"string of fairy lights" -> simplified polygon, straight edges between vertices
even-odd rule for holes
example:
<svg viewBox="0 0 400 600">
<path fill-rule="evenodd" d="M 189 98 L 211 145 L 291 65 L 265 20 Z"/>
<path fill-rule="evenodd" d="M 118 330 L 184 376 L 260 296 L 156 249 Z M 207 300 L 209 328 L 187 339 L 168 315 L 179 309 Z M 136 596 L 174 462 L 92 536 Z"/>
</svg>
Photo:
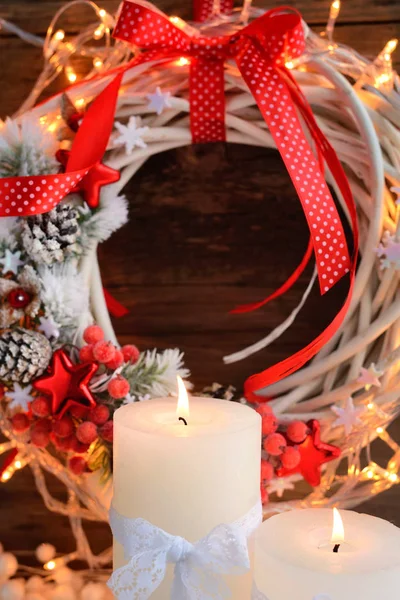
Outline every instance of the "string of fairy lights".
<svg viewBox="0 0 400 600">
<path fill-rule="evenodd" d="M 29 43 L 43 48 L 44 67 L 32 91 L 17 114 L 21 114 L 33 106 L 44 89 L 58 76 L 63 74 L 70 85 L 76 84 L 80 77 L 74 66 L 74 58 L 79 57 L 87 58 L 89 66 L 85 79 L 127 62 L 133 50 L 121 42 L 112 43 L 111 32 L 115 22 L 113 16 L 90 0 L 73 0 L 59 9 L 49 27 L 44 40 L 22 30 L 13 24 L 0 19 L 0 26 Z M 370 389 L 371 385 L 367 384 L 360 391 L 360 401 L 367 408 L 364 420 L 365 434 L 369 438 L 363 445 L 365 456 L 361 465 L 359 448 L 352 447 L 351 438 L 346 453 L 348 457 L 347 474 L 339 475 L 336 479 L 356 481 L 367 486 L 369 494 L 376 494 L 400 482 L 400 447 L 386 430 L 393 418 L 398 394 L 391 400 L 379 405 Z M 335 26 L 341 10 L 341 0 L 334 0 L 331 5 L 327 24 L 324 32 L 320 35 L 308 33 L 308 54 L 300 58 L 286 63 L 288 69 L 307 70 L 307 61 L 314 55 L 322 57 L 328 62 L 332 59 L 343 63 L 343 72 L 349 72 L 354 80 L 354 88 L 359 91 L 366 85 L 371 85 L 378 90 L 387 90 L 394 86 L 397 76 L 393 69 L 393 55 L 398 45 L 398 39 L 390 39 L 373 61 L 368 61 L 350 49 L 335 43 L 334 38 Z M 0 415 L 0 427 L 8 439 L 0 445 L 0 454 L 9 454 L 12 458 L 2 471 L 0 481 L 6 484 L 16 472 L 28 465 L 43 464 L 47 459 L 42 451 L 36 451 L 20 437 L 14 435 L 5 424 L 5 415 Z M 58 28 L 57 24 L 65 11 L 78 5 L 86 5 L 93 9 L 97 21 L 74 36 L 68 37 L 63 29 Z M 212 28 L 221 19 L 234 27 L 241 26 L 251 18 L 260 15 L 261 11 L 251 6 L 251 0 L 245 0 L 239 16 L 237 12 L 232 16 L 216 17 L 212 23 L 207 23 L 204 27 Z M 377 437 L 390 448 L 392 454 L 386 465 L 382 467 L 371 459 L 370 445 Z M 45 563 L 43 569 L 48 572 L 55 570 L 78 558 L 83 558 L 78 550 L 62 557 L 52 558 Z M 51 133 L 56 131 L 61 115 L 50 115 L 39 118 Z M 397 349 L 378 366 L 382 372 L 400 360 L 400 349 Z M 197 31 L 179 17 L 171 16 L 171 22 L 184 30 Z M 83 96 L 75 100 L 76 109 L 83 109 L 89 100 Z M 186 67 L 189 63 L 189 58 L 181 57 L 175 61 L 176 67 Z M 318 498 L 323 496 L 325 490 L 318 490 L 311 500 L 318 504 Z M 354 497 L 361 493 L 354 485 L 349 493 Z M 46 465 L 47 471 L 55 468 L 53 464 Z M 358 454 L 357 460 L 351 460 L 350 456 Z M 400 211 L 397 207 L 397 222 Z"/>
</svg>

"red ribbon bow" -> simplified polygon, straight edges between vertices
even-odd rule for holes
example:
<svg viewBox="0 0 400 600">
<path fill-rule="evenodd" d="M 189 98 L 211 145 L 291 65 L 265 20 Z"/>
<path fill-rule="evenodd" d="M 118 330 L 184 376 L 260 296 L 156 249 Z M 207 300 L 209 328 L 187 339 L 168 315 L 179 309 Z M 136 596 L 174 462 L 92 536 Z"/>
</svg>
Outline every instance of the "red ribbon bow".
<svg viewBox="0 0 400 600">
<path fill-rule="evenodd" d="M 148 5 L 124 0 L 114 32 L 114 37 L 133 44 L 142 51 L 133 62 L 139 64 L 151 61 L 172 60 L 184 55 L 190 62 L 190 117 L 193 143 L 226 140 L 225 115 L 224 66 L 226 61 L 233 59 L 250 90 L 268 126 L 298 194 L 310 229 L 310 245 L 301 263 L 287 283 L 272 296 L 276 297 L 293 284 L 307 264 L 313 246 L 315 255 L 321 293 L 329 291 L 346 273 L 350 272 L 349 293 L 342 308 L 327 329 L 304 349 L 260 374 L 253 375 L 245 383 L 245 394 L 252 399 L 254 392 L 296 371 L 315 355 L 337 330 L 345 317 L 349 304 L 353 286 L 358 248 L 358 232 L 355 206 L 346 176 L 333 149 L 318 127 L 310 107 L 286 64 L 302 55 L 306 46 L 300 13 L 290 8 L 284 7 L 271 10 L 231 36 L 206 37 L 191 36 L 173 24 L 166 15 Z M 323 173 L 324 160 L 333 175 L 349 210 L 354 234 L 354 255 L 350 258 L 341 220 Z M 317 149 L 317 159 L 302 127 L 298 114 L 302 116 Z M 271 298 L 247 307 L 240 307 L 239 311 L 253 310 Z"/>
</svg>

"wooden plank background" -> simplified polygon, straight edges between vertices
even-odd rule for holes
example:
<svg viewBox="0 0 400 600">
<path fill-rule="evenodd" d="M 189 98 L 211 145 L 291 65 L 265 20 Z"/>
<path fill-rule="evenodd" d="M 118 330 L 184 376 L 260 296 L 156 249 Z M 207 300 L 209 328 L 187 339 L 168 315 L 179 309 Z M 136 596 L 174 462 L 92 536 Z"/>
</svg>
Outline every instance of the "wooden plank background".
<svg viewBox="0 0 400 600">
<path fill-rule="evenodd" d="M 295 265 L 307 242 L 306 224 L 291 184 L 277 153 L 263 149 L 218 144 L 177 150 L 153 157 L 127 186 L 126 193 L 130 201 L 130 225 L 119 232 L 101 248 L 100 257 L 105 286 L 130 309 L 130 315 L 114 324 L 122 342 L 133 341 L 142 348 L 178 346 L 183 349 L 197 387 L 216 381 L 235 384 L 239 389 L 246 377 L 299 349 L 321 330 L 340 305 L 346 287 L 339 286 L 322 300 L 316 291 L 291 329 L 278 343 L 247 361 L 227 367 L 222 364 L 222 356 L 257 340 L 288 316 L 305 288 L 308 272 L 291 292 L 264 310 L 249 315 L 229 316 L 230 307 L 265 296 L 283 282 Z M 42 541 L 54 543 L 60 552 L 74 550 L 66 519 L 48 513 L 36 491 L 29 470 L 25 469 L 0 489 L 0 540 L 6 548 L 31 550 Z M 343 0 L 341 17 L 336 30 L 336 39 L 371 57 L 377 55 L 389 38 L 400 36 L 400 3 L 396 0 Z M 0 117 L 11 115 L 23 100 L 41 69 L 41 50 L 28 46 L 13 36 L 0 32 Z M 63 2 L 53 0 L 9 1 L 0 0 L 0 16 L 38 35 L 44 35 L 51 18 Z M 398 509 L 400 490 L 396 488 L 372 500 L 362 509 L 400 524 Z M 307 21 L 317 30 L 323 29 L 329 10 L 329 0 L 292 0 L 291 4 L 301 10 Z M 91 15 L 85 8 L 68 12 L 61 24 L 71 34 L 90 21 Z M 171 14 L 190 17 L 190 2 L 163 0 L 158 5 Z M 94 549 L 101 550 L 110 542 L 108 527 L 89 526 Z M 99 4 L 111 12 L 119 3 L 114 0 L 104 0 Z M 64 491 L 53 481 L 50 489 L 62 499 Z M 61 75 L 53 89 L 59 89 L 67 84 Z M 279 0 L 272 0 L 267 7 L 280 4 Z M 400 437 L 399 427 L 394 425 L 394 434 Z"/>
</svg>

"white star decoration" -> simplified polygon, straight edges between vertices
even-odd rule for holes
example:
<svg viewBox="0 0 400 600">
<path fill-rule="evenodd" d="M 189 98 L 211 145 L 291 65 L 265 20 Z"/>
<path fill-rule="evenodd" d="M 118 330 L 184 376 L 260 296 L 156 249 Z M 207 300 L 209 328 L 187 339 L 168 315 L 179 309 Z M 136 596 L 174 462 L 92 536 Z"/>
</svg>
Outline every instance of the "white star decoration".
<svg viewBox="0 0 400 600">
<path fill-rule="evenodd" d="M 40 323 L 39 330 L 43 332 L 46 337 L 50 339 L 51 338 L 57 339 L 60 334 L 59 327 L 52 317 L 40 317 Z"/>
<path fill-rule="evenodd" d="M 363 367 L 361 368 L 359 377 L 357 380 L 358 383 L 363 383 L 367 392 L 372 386 L 381 387 L 381 383 L 380 383 L 379 379 L 383 374 L 383 372 L 376 368 L 375 364 L 372 362 L 368 369 Z"/>
<path fill-rule="evenodd" d="M 397 195 L 397 198 L 395 202 L 397 206 L 400 206 L 400 187 L 392 187 L 391 186 L 390 191 Z"/>
<path fill-rule="evenodd" d="M 349 397 L 346 402 L 344 407 L 332 406 L 331 409 L 335 414 L 338 418 L 333 422 L 333 427 L 337 427 L 343 425 L 345 430 L 346 435 L 350 434 L 353 428 L 354 427 L 363 423 L 359 417 L 365 410 L 365 407 L 354 407 L 353 397 Z"/>
<path fill-rule="evenodd" d="M 131 154 L 134 147 L 146 148 L 146 144 L 142 138 L 143 134 L 149 130 L 148 126 L 140 127 L 140 118 L 136 118 L 135 116 L 131 116 L 127 125 L 117 122 L 115 122 L 115 126 L 121 135 L 114 140 L 117 145 L 125 145 L 126 151 L 127 154 Z"/>
<path fill-rule="evenodd" d="M 30 393 L 33 387 L 30 385 L 24 388 L 22 388 L 18 383 L 14 383 L 14 390 L 6 393 L 6 396 L 12 400 L 9 404 L 9 409 L 13 410 L 16 409 L 20 409 L 25 412 L 28 411 L 28 405 L 33 399 Z"/>
<path fill-rule="evenodd" d="M 170 92 L 162 92 L 161 88 L 158 86 L 154 94 L 149 94 L 146 96 L 149 101 L 148 108 L 155 111 L 159 116 L 163 112 L 165 108 L 170 108 L 171 104 L 170 100 L 171 94 Z"/>
<path fill-rule="evenodd" d="M 376 250 L 376 252 L 381 261 L 380 261 L 382 269 L 386 269 L 392 267 L 393 265 L 396 269 L 400 269 L 400 242 L 396 240 L 394 236 L 390 234 L 387 230 L 382 238 L 382 242 Z"/>
<path fill-rule="evenodd" d="M 0 263 L 3 267 L 3 273 L 11 272 L 17 274 L 19 267 L 24 264 L 22 260 L 20 260 L 21 253 L 22 252 L 18 251 L 14 253 L 7 249 L 6 248 L 4 257 L 0 259 Z"/>
<path fill-rule="evenodd" d="M 295 488 L 294 482 L 297 481 L 297 477 L 293 476 L 288 476 L 290 477 L 273 478 L 267 486 L 267 490 L 270 495 L 275 493 L 278 498 L 282 498 L 285 491 L 294 490 Z"/>
</svg>

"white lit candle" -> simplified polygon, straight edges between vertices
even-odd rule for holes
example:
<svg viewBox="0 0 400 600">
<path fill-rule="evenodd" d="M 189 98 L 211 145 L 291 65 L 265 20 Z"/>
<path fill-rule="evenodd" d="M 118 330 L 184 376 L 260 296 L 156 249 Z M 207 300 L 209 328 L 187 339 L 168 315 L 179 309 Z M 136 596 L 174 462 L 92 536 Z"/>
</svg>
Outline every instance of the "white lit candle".
<svg viewBox="0 0 400 600">
<path fill-rule="evenodd" d="M 196 542 L 210 533 L 219 524 L 229 524 L 244 516 L 256 505 L 260 494 L 261 420 L 256 411 L 238 403 L 210 398 L 191 397 L 188 407 L 184 386 L 181 384 L 178 407 L 175 398 L 160 398 L 126 405 L 116 411 L 114 418 L 114 490 L 113 505 L 116 511 L 127 518 L 142 518 L 171 534 L 181 536 L 192 542 Z M 251 573 L 235 578 L 228 583 L 234 590 L 232 598 L 239 600 L 250 597 Z M 172 575 L 171 566 L 166 578 L 151 597 L 160 600 L 168 599 Z M 124 565 L 123 548 L 115 541 L 114 548 L 114 569 Z"/>
<path fill-rule="evenodd" d="M 332 509 L 307 509 L 290 511 L 270 518 L 261 526 L 256 535 L 255 560 L 255 579 L 258 587 L 269 600 L 312 600 L 316 599 L 337 600 L 354 600 L 358 598 L 365 600 L 398 600 L 400 587 L 400 530 L 389 522 L 371 516 L 350 511 L 338 511 L 334 516 L 334 526 L 332 531 Z"/>
</svg>

